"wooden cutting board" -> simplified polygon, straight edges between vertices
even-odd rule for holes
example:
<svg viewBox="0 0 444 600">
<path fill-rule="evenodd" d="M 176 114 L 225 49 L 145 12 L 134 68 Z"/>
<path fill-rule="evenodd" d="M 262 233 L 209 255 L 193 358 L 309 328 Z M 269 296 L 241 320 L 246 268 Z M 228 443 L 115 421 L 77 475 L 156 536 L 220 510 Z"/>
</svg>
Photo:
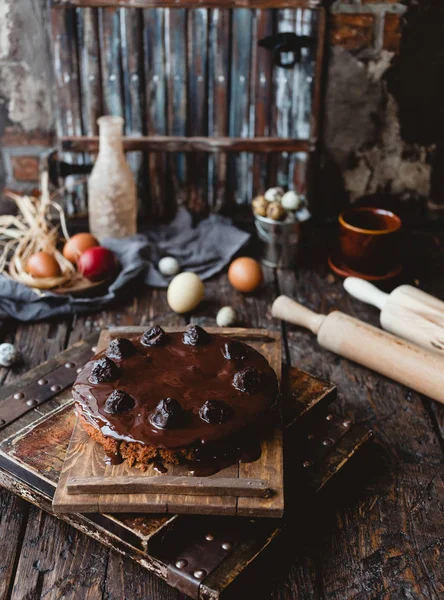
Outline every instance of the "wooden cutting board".
<svg viewBox="0 0 444 600">
<path fill-rule="evenodd" d="M 53 510 L 57 513 L 81 512 L 128 513 L 155 513 L 232 515 L 256 517 L 281 517 L 284 509 L 283 478 L 283 455 L 282 432 L 280 427 L 273 428 L 261 442 L 261 457 L 253 463 L 239 463 L 226 468 L 209 477 L 192 477 L 185 466 L 169 466 L 166 474 L 159 474 L 153 466 L 144 472 L 125 463 L 115 466 L 106 464 L 102 446 L 91 439 L 76 422 L 53 502 Z M 244 341 L 265 356 L 280 380 L 281 376 L 281 346 L 279 333 L 262 329 L 218 328 L 207 328 L 208 332 Z M 138 335 L 144 331 L 144 327 L 105 329 L 101 334 L 98 345 L 98 351 L 105 349 L 113 337 Z M 183 331 L 171 328 L 166 331 Z"/>
</svg>

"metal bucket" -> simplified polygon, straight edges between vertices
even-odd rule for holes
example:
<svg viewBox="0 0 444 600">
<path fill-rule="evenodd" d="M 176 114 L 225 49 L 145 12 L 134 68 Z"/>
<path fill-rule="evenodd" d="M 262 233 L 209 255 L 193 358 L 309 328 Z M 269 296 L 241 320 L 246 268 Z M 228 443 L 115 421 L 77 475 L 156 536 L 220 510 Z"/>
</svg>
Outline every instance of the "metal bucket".
<svg viewBox="0 0 444 600">
<path fill-rule="evenodd" d="M 264 265 L 275 268 L 295 268 L 297 260 L 300 236 L 300 223 L 298 220 L 281 222 L 255 215 L 255 222 L 256 228 L 261 244 L 261 260 Z"/>
</svg>

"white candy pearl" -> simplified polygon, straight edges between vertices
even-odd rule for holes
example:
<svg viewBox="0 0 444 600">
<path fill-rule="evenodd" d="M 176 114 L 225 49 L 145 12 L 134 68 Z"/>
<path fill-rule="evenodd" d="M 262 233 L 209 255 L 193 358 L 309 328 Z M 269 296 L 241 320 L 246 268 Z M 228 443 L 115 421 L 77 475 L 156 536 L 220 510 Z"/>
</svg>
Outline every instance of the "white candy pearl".
<svg viewBox="0 0 444 600">
<path fill-rule="evenodd" d="M 18 359 L 19 354 L 16 348 L 12 344 L 8 343 L 2 343 L 0 346 L 0 365 L 4 367 L 9 367 L 13 365 Z"/>
<path fill-rule="evenodd" d="M 158 268 L 161 274 L 167 277 L 176 275 L 180 270 L 180 265 L 178 261 L 173 257 L 168 256 L 161 259 L 158 264 Z"/>
<path fill-rule="evenodd" d="M 218 327 L 227 327 L 231 326 L 235 323 L 237 318 L 236 313 L 231 306 L 223 306 L 218 312 L 216 318 L 216 322 Z"/>
<path fill-rule="evenodd" d="M 280 200 L 284 194 L 284 190 L 280 187 L 273 187 L 275 188 L 270 188 L 265 192 L 264 197 L 267 201 L 271 202 Z"/>
<path fill-rule="evenodd" d="M 290 190 L 283 195 L 281 199 L 281 203 L 282 207 L 289 211 L 296 211 L 299 207 L 301 203 L 301 200 L 298 194 L 294 190 Z"/>
</svg>

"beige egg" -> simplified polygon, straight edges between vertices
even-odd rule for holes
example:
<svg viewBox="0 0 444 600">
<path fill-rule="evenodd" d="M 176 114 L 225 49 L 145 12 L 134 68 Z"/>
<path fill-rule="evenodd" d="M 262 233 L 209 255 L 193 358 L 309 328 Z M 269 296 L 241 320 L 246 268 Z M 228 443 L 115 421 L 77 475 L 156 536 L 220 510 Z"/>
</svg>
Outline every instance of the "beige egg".
<svg viewBox="0 0 444 600">
<path fill-rule="evenodd" d="M 189 312 L 198 306 L 204 296 L 204 285 L 199 276 L 194 273 L 188 272 L 183 272 L 174 277 L 168 288 L 167 295 L 167 300 L 170 307 L 175 312 L 180 314 Z"/>
</svg>

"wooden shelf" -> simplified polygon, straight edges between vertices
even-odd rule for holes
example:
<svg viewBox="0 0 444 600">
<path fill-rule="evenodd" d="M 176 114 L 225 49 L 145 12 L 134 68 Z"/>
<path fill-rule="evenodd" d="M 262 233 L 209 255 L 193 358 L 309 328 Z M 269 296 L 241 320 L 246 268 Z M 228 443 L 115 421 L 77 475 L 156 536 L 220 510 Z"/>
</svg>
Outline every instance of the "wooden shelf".
<svg viewBox="0 0 444 600">
<path fill-rule="evenodd" d="M 101 8 L 105 7 L 124 8 L 215 8 L 221 9 L 242 8 L 258 8 L 262 9 L 273 8 L 304 8 L 309 9 L 318 8 L 322 5 L 320 0 L 193 0 L 90 0 L 52 0 L 52 6 L 61 8 L 66 7 L 90 7 Z"/>
<path fill-rule="evenodd" d="M 124 151 L 179 152 L 193 152 L 197 151 L 210 153 L 225 152 L 233 153 L 246 152 L 254 153 L 293 152 L 312 152 L 315 148 L 316 140 L 302 140 L 287 138 L 258 137 L 252 138 L 218 137 L 191 137 L 169 136 L 143 136 L 139 137 L 123 137 Z M 99 147 L 99 136 L 88 137 L 70 136 L 62 136 L 60 140 L 62 149 L 71 152 L 97 152 Z"/>
</svg>

